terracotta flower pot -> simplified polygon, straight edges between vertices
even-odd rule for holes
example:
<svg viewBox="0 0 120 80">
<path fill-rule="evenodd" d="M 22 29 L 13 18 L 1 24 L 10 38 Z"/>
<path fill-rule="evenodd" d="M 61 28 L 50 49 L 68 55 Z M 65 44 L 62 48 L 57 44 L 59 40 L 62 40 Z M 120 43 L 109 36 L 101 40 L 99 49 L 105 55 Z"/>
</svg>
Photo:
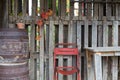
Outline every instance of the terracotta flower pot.
<svg viewBox="0 0 120 80">
<path fill-rule="evenodd" d="M 25 29 L 25 24 L 23 23 L 17 23 L 18 30 L 19 29 Z"/>
</svg>

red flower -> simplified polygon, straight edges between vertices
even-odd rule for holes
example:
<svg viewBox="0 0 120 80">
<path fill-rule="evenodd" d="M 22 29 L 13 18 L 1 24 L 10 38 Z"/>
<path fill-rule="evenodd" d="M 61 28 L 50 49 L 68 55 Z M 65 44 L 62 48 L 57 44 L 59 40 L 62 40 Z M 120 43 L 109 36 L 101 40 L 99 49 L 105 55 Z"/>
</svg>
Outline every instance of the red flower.
<svg viewBox="0 0 120 80">
<path fill-rule="evenodd" d="M 37 25 L 41 27 L 43 25 L 43 21 L 41 19 L 37 21 Z"/>
</svg>

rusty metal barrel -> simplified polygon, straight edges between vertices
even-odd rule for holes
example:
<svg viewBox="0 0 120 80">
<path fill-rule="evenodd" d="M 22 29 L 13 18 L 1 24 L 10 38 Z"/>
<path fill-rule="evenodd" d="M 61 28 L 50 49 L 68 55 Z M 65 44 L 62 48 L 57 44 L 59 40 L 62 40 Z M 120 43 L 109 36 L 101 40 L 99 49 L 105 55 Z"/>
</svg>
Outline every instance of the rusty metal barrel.
<svg viewBox="0 0 120 80">
<path fill-rule="evenodd" d="M 10 28 L 1 28 L 0 31 L 0 80 L 29 80 L 29 74 L 28 61 L 29 57 L 28 46 L 28 37 L 27 33 L 24 29 Z"/>
</svg>

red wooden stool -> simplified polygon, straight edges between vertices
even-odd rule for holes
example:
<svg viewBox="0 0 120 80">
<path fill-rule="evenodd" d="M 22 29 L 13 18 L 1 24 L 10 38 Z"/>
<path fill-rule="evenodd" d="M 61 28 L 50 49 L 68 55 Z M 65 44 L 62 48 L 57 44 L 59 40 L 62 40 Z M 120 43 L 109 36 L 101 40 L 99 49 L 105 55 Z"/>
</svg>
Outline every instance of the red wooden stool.
<svg viewBox="0 0 120 80">
<path fill-rule="evenodd" d="M 79 55 L 78 48 L 57 48 L 55 46 L 54 53 L 54 80 L 58 80 L 58 73 L 65 75 L 70 75 L 76 73 L 77 73 L 77 80 L 80 80 L 80 75 L 79 66 L 80 68 L 79 61 Z M 60 55 L 61 56 L 68 56 L 66 55 L 71 56 L 76 56 L 76 66 L 57 66 L 56 63 L 56 57 Z M 59 45 L 57 46 L 62 45 L 65 46 L 63 45 L 70 46 L 76 46 L 77 47 L 77 45 L 72 43 L 60 43 L 56 44 L 56 46 Z M 68 70 L 69 69 L 71 70 Z"/>
</svg>

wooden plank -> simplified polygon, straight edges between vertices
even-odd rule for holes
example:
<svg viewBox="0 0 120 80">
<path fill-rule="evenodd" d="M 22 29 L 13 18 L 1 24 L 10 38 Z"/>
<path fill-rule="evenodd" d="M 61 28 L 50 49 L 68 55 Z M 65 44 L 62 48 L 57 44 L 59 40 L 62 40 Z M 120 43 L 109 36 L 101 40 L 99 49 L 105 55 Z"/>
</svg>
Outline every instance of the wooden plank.
<svg viewBox="0 0 120 80">
<path fill-rule="evenodd" d="M 85 20 L 84 23 L 84 47 L 88 47 L 88 20 Z"/>
<path fill-rule="evenodd" d="M 92 47 L 97 47 L 97 21 L 92 21 Z"/>
<path fill-rule="evenodd" d="M 103 4 L 99 4 L 99 10 L 98 8 L 99 12 L 98 15 L 99 13 L 99 18 L 97 19 L 101 20 L 103 16 L 103 11 L 104 11 L 106 10 L 102 10 L 105 8 L 103 8 Z M 100 1 L 102 0 L 97 0 Z M 107 12 L 105 12 L 105 13 L 106 13 Z"/>
<path fill-rule="evenodd" d="M 92 56 L 90 51 L 86 50 L 86 54 L 87 66 L 87 80 L 94 80 L 95 76 L 94 78 L 94 73 L 93 66 L 94 68 L 93 63 L 95 61 L 92 60 Z"/>
<path fill-rule="evenodd" d="M 80 73 L 80 77 L 81 75 L 81 65 L 82 67 L 81 62 L 81 22 L 79 21 L 77 21 L 77 43 L 79 52 L 80 58 L 79 57 L 80 63 L 80 68 L 79 66 Z M 81 80 L 81 77 L 83 79 L 81 76 L 80 79 Z"/>
<path fill-rule="evenodd" d="M 105 19 L 103 22 L 103 46 L 108 46 L 108 28 L 107 21 Z"/>
<path fill-rule="evenodd" d="M 52 9 L 54 13 L 54 16 L 56 16 L 56 0 L 52 0 Z"/>
<path fill-rule="evenodd" d="M 74 15 L 74 2 L 70 2 L 70 19 L 72 19 Z"/>
<path fill-rule="evenodd" d="M 44 58 L 45 60 L 44 52 L 45 54 L 44 49 L 44 27 L 42 26 L 40 30 L 40 35 L 42 36 L 40 40 L 40 46 L 39 59 L 39 65 L 40 65 L 39 69 L 40 79 L 38 80 L 44 80 L 45 76 L 44 75 L 44 69 L 45 71 L 44 66 Z"/>
<path fill-rule="evenodd" d="M 14 10 L 13 8 L 15 18 L 17 18 L 17 14 L 18 4 L 18 0 L 14 0 Z"/>
<path fill-rule="evenodd" d="M 113 59 L 112 64 L 112 80 L 118 80 L 118 57 L 112 57 L 112 61 Z"/>
<path fill-rule="evenodd" d="M 120 20 L 120 5 L 118 4 L 119 5 L 118 8 L 118 20 Z"/>
<path fill-rule="evenodd" d="M 79 3 L 79 17 L 81 17 L 83 16 L 83 3 Z M 82 18 L 80 18 L 80 19 L 81 19 Z"/>
<path fill-rule="evenodd" d="M 106 14 L 108 20 L 112 15 L 112 11 L 111 4 L 106 4 Z M 110 1 L 112 0 L 108 0 L 106 1 Z"/>
<path fill-rule="evenodd" d="M 103 57 L 103 80 L 107 80 L 108 76 L 108 58 L 107 57 Z M 108 55 L 107 54 L 107 56 L 108 56 Z"/>
<path fill-rule="evenodd" d="M 99 4 L 97 3 L 94 4 L 94 8 L 93 15 L 94 19 L 98 19 L 97 18 L 99 14 L 98 15 L 99 11 Z M 98 0 L 93 0 L 96 1 L 100 1 Z"/>
<path fill-rule="evenodd" d="M 101 56 L 100 56 L 96 54 L 94 54 L 94 58 L 95 70 L 95 76 L 96 80 L 102 80 L 102 61 Z M 89 80 L 93 80 L 95 79 L 91 79 Z"/>
<path fill-rule="evenodd" d="M 23 18 L 26 16 L 27 12 L 27 8 L 28 0 L 23 0 L 23 5 L 22 10 L 23 14 Z"/>
<path fill-rule="evenodd" d="M 118 46 L 118 33 L 119 35 L 118 28 L 118 21 L 113 21 L 113 32 L 112 30 L 113 34 L 112 32 L 113 40 L 112 44 L 113 42 L 113 46 Z"/>
<path fill-rule="evenodd" d="M 33 54 L 35 50 L 35 27 L 32 23 L 31 27 L 32 27 L 31 31 L 30 40 L 30 49 L 29 47 L 30 51 L 30 80 L 35 80 L 35 68 L 34 64 L 35 64 L 34 58 L 32 58 Z"/>
<path fill-rule="evenodd" d="M 92 3 L 88 3 L 86 4 L 87 10 L 87 19 L 91 20 L 92 16 Z M 93 1 L 91 0 L 86 0 L 89 1 Z"/>
<path fill-rule="evenodd" d="M 7 27 L 8 27 L 8 1 L 10 0 L 5 0 L 4 3 L 5 1 L 4 5 L 5 3 L 4 8 L 3 12 L 4 10 L 3 14 L 4 12 L 4 14 L 2 26 Z"/>
<path fill-rule="evenodd" d="M 73 21 L 70 21 L 69 25 L 68 26 L 68 43 L 72 43 L 73 31 Z M 68 65 L 66 66 L 72 66 L 72 57 L 70 56 L 68 56 Z M 72 80 L 72 75 L 69 75 L 68 78 L 68 80 Z"/>
<path fill-rule="evenodd" d="M 54 29 L 55 29 L 54 25 L 54 21 L 50 21 L 49 30 L 49 80 L 53 80 L 54 69 L 53 64 L 53 56 L 54 42 Z"/>
<path fill-rule="evenodd" d="M 40 14 L 44 8 L 44 0 L 40 0 Z"/>
<path fill-rule="evenodd" d="M 113 60 L 112 65 L 112 80 L 118 80 L 118 57 L 112 57 L 112 62 Z M 112 30 L 113 34 L 112 32 L 113 40 L 112 44 L 113 42 L 113 46 L 118 46 L 118 33 L 119 35 L 118 28 L 118 21 L 113 21 L 113 32 Z"/>
<path fill-rule="evenodd" d="M 64 36 L 63 31 L 63 25 L 60 19 L 59 24 L 59 43 L 63 43 L 63 34 Z M 58 61 L 59 61 L 58 64 L 59 66 L 63 66 L 63 57 L 61 56 L 59 56 Z M 63 79 L 63 75 L 61 74 L 58 75 L 58 80 L 59 80 Z M 58 47 L 62 47 L 64 46 L 60 46 Z"/>
<path fill-rule="evenodd" d="M 46 69 L 45 73 L 46 75 L 45 76 L 45 80 L 49 80 L 49 71 L 48 73 L 49 69 L 49 58 L 48 60 L 49 54 L 49 26 L 47 24 L 45 27 L 46 32 L 45 33 L 45 46 L 46 56 L 45 63 L 46 67 L 45 71 Z"/>
<path fill-rule="evenodd" d="M 60 13 L 61 11 L 61 15 L 63 18 L 66 14 L 66 0 L 61 0 L 61 9 Z"/>
<path fill-rule="evenodd" d="M 116 13 L 115 17 L 116 15 L 116 20 L 118 20 L 119 14 L 119 4 L 116 4 L 116 8 L 115 9 Z"/>
</svg>

